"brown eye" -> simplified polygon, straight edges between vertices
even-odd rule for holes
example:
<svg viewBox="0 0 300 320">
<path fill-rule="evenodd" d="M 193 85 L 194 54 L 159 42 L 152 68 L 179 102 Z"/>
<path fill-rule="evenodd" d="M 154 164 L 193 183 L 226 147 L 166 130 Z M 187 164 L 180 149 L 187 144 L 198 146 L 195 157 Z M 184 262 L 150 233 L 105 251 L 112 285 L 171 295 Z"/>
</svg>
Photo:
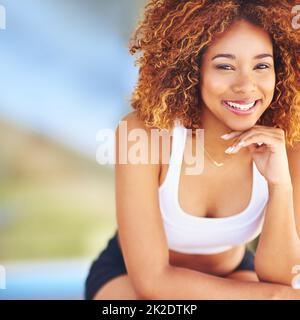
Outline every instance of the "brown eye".
<svg viewBox="0 0 300 320">
<path fill-rule="evenodd" d="M 217 69 L 226 70 L 231 70 L 233 69 L 228 69 L 232 67 L 229 65 L 217 65 L 216 67 Z"/>
<path fill-rule="evenodd" d="M 266 64 L 259 64 L 256 66 L 262 66 L 266 68 L 257 68 L 261 70 L 269 68 L 270 67 Z"/>
<path fill-rule="evenodd" d="M 229 65 L 228 65 L 218 65 L 217 64 L 216 69 L 225 70 L 234 70 L 232 69 L 233 67 Z M 264 70 L 264 69 L 268 69 L 270 68 L 269 65 L 265 64 L 258 64 L 255 69 Z"/>
</svg>

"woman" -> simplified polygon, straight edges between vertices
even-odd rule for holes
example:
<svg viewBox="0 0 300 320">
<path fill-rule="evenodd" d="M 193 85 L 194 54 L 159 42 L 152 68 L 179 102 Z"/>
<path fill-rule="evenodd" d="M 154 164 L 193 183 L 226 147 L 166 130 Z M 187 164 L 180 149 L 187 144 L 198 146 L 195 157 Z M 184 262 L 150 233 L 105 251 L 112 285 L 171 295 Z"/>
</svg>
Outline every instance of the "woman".
<svg viewBox="0 0 300 320">
<path fill-rule="evenodd" d="M 300 159 L 300 96 L 300 65 L 298 56 L 300 45 L 299 33 L 291 27 L 293 1 L 248 1 L 226 0 L 221 1 L 199 0 L 190 1 L 174 0 L 150 0 L 146 6 L 144 19 L 139 25 L 130 44 L 131 53 L 141 52 L 138 62 L 140 69 L 138 82 L 132 97 L 132 105 L 135 110 L 124 117 L 128 132 L 141 128 L 147 134 L 141 145 L 148 153 L 146 164 L 131 163 L 128 155 L 126 164 L 120 163 L 120 147 L 132 155 L 133 142 L 128 141 L 127 148 L 119 136 L 121 123 L 116 129 L 116 197 L 118 230 L 92 266 L 86 282 L 86 299 L 300 299 L 300 292 L 291 287 L 291 268 L 300 262 L 300 171 L 296 164 Z M 200 174 L 186 174 L 188 164 L 185 157 L 189 143 L 194 151 L 200 144 L 205 152 Z M 150 136 L 154 128 L 166 129 L 171 146 L 169 163 L 162 162 L 162 144 Z M 247 244 L 260 235 L 255 254 L 247 248 Z M 149 153 L 156 149 L 159 162 L 152 164 Z M 199 142 L 197 131 L 203 132 Z"/>
</svg>

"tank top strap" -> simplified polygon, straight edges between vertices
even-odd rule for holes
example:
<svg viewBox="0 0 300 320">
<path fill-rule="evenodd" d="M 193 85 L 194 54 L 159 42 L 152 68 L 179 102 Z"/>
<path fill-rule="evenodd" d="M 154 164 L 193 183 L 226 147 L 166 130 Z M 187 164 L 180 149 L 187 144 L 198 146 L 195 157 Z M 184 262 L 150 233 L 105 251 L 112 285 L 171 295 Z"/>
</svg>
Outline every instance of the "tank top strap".
<svg viewBox="0 0 300 320">
<path fill-rule="evenodd" d="M 185 148 L 186 136 L 186 128 L 178 121 L 176 121 L 173 129 L 172 138 L 172 148 L 170 157 L 169 168 L 168 170 L 170 175 L 170 179 L 171 179 L 173 183 L 173 187 L 175 187 L 175 183 L 178 183 L 178 178 L 180 174 L 181 166 L 183 159 L 184 152 Z"/>
</svg>

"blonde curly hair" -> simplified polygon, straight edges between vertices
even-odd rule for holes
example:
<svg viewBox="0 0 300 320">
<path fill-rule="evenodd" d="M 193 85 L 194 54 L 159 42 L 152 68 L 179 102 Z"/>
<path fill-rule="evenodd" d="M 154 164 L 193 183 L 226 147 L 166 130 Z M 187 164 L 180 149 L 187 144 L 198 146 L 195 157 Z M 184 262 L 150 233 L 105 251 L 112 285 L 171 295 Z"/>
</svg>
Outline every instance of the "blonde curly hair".
<svg viewBox="0 0 300 320">
<path fill-rule="evenodd" d="M 215 36 L 220 35 L 237 20 L 244 19 L 262 28 L 270 34 L 273 44 L 276 81 L 274 96 L 272 102 L 259 119 L 257 124 L 276 127 L 285 130 L 286 146 L 293 146 L 293 142 L 300 141 L 300 62 L 297 56 L 300 56 L 300 40 L 299 31 L 292 28 L 292 9 L 295 4 L 295 0 L 275 0 L 271 1 L 257 0 L 221 0 L 217 1 L 209 0 L 149 0 L 145 7 L 143 18 L 138 24 L 130 39 L 129 50 L 132 55 L 138 52 L 142 54 L 135 60 L 135 65 L 139 66 L 139 77 L 130 99 L 131 106 L 136 110 L 139 118 L 149 127 L 163 128 L 168 129 L 172 128 L 176 119 L 180 119 L 186 128 L 195 129 L 200 128 L 201 97 L 199 90 L 200 60 L 205 50 L 212 42 Z"/>
</svg>

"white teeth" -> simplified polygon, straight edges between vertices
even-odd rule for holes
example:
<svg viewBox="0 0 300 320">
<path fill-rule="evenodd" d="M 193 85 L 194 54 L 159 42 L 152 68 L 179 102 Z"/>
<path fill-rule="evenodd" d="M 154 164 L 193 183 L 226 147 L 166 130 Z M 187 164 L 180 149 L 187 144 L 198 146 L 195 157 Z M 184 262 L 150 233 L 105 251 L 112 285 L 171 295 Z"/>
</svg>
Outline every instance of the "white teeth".
<svg viewBox="0 0 300 320">
<path fill-rule="evenodd" d="M 254 106 L 255 102 L 255 101 L 250 104 L 243 104 L 243 105 L 227 101 L 224 102 L 231 107 L 236 108 L 242 110 L 247 110 Z"/>
</svg>

